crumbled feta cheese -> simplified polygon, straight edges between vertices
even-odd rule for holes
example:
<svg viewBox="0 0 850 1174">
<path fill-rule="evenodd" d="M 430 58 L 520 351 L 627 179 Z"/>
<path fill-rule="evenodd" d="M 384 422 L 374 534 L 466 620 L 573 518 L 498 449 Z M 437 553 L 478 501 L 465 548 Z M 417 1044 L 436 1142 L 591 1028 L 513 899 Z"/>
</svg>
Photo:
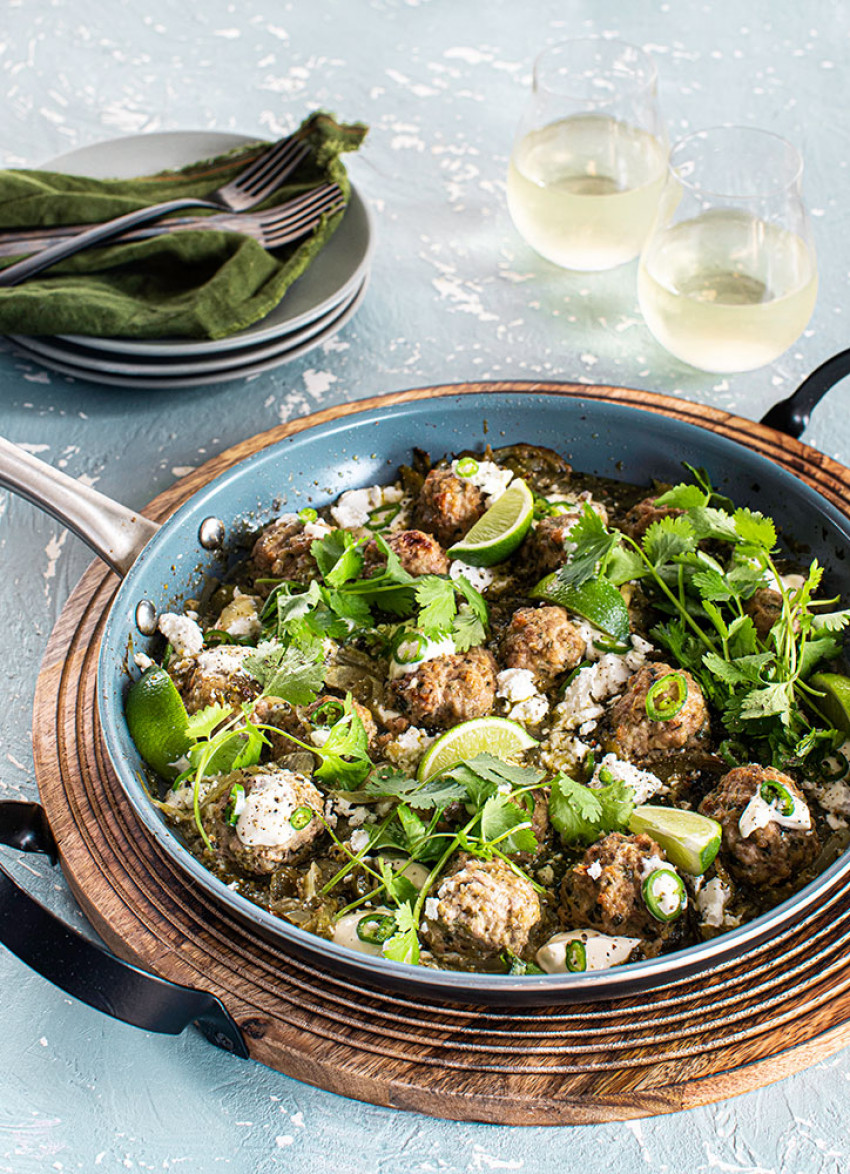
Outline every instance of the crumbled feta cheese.
<svg viewBox="0 0 850 1174">
<path fill-rule="evenodd" d="M 539 883 L 547 887 L 552 885 L 554 881 L 554 869 L 549 865 L 545 865 L 537 871 L 537 879 Z"/>
<path fill-rule="evenodd" d="M 321 727 L 310 730 L 310 741 L 317 747 L 323 747 L 330 737 L 331 731 L 331 727 Z"/>
<path fill-rule="evenodd" d="M 635 792 L 634 802 L 641 805 L 658 792 L 667 789 L 663 781 L 650 771 L 640 769 L 632 763 L 619 759 L 614 753 L 607 753 L 597 765 L 589 785 L 598 787 L 605 785 L 605 779 L 610 774 L 610 780 L 623 783 L 633 788 Z M 604 779 L 601 775 L 603 771 L 608 772 Z"/>
<path fill-rule="evenodd" d="M 192 810 L 194 804 L 195 786 L 195 780 L 191 779 L 172 789 L 167 793 L 166 802 L 184 810 Z M 216 780 L 211 777 L 206 777 L 201 780 L 198 786 L 199 801 L 203 802 Z"/>
<path fill-rule="evenodd" d="M 320 518 L 315 521 L 306 523 L 303 530 L 304 535 L 312 539 L 320 540 L 332 532 L 333 528 Z"/>
<path fill-rule="evenodd" d="M 370 837 L 369 832 L 362 828 L 354 830 L 349 838 L 349 844 L 351 848 L 355 853 L 359 853 L 369 845 Z"/>
<path fill-rule="evenodd" d="M 134 655 L 134 663 L 142 672 L 156 664 L 153 660 L 144 653 L 139 652 Z"/>
<path fill-rule="evenodd" d="M 586 869 L 586 875 L 594 880 L 598 880 L 603 871 L 602 863 L 598 860 L 594 860 Z"/>
<path fill-rule="evenodd" d="M 204 645 L 203 634 L 198 624 L 187 616 L 174 613 L 164 613 L 158 617 L 157 627 L 160 632 L 173 647 L 178 656 L 183 657 L 191 656 L 201 651 Z"/>
<path fill-rule="evenodd" d="M 488 499 L 487 506 L 493 504 L 504 492 L 513 477 L 511 470 L 501 468 L 494 462 L 475 459 L 475 470 L 470 472 L 458 472 L 458 465 L 471 458 L 462 458 L 452 462 L 452 471 L 456 476 L 477 486 Z"/>
<path fill-rule="evenodd" d="M 449 578 L 457 580 L 461 575 L 465 577 L 472 587 L 481 592 L 485 591 L 494 582 L 496 575 L 494 570 L 489 567 L 476 567 L 454 558 L 449 565 Z"/>
<path fill-rule="evenodd" d="M 656 854 L 653 854 L 642 863 L 640 877 L 643 881 L 654 872 L 658 870 L 673 870 L 671 865 Z"/>
<path fill-rule="evenodd" d="M 766 827 L 772 822 L 789 829 L 804 830 L 811 828 L 811 816 L 807 805 L 801 800 L 795 797 L 793 811 L 787 816 L 782 814 L 776 801 L 768 802 L 763 798 L 759 789 L 748 803 L 741 815 L 738 825 L 742 838 L 749 838 L 757 829 Z"/>
<path fill-rule="evenodd" d="M 724 924 L 725 907 L 731 895 L 731 889 L 720 878 L 716 877 L 709 881 L 705 885 L 696 895 L 696 906 L 701 918 L 701 923 L 707 926 L 718 928 Z"/>
<path fill-rule="evenodd" d="M 509 668 L 497 674 L 497 696 L 509 702 L 511 706 L 508 715 L 510 719 L 532 725 L 539 723 L 550 709 L 548 699 L 537 691 L 533 672 L 527 669 Z"/>
<path fill-rule="evenodd" d="M 360 528 L 367 525 L 370 513 L 382 506 L 400 503 L 404 496 L 403 490 L 396 486 L 373 486 L 344 492 L 329 511 L 339 527 L 350 529 Z"/>
<path fill-rule="evenodd" d="M 384 752 L 386 757 L 399 766 L 412 772 L 434 739 L 425 730 L 412 726 L 386 745 Z"/>
<path fill-rule="evenodd" d="M 402 642 L 397 650 L 402 656 L 415 656 L 415 658 L 407 663 L 401 663 L 393 657 L 390 661 L 389 668 L 389 677 L 391 681 L 407 673 L 413 672 L 425 661 L 443 656 L 452 655 L 456 652 L 456 646 L 454 640 L 451 636 L 447 636 L 437 641 L 433 641 L 421 636 L 418 646 L 415 638 Z"/>
<path fill-rule="evenodd" d="M 439 916 L 439 900 L 435 897 L 428 897 L 425 902 L 424 909 L 425 917 L 433 921 L 438 920 Z"/>
<path fill-rule="evenodd" d="M 556 934 L 536 952 L 536 963 L 547 973 L 567 973 L 566 952 L 568 944 L 573 941 L 581 941 L 585 947 L 587 971 L 601 970 L 626 962 L 634 950 L 640 943 L 640 938 L 606 935 L 593 930 L 583 929 L 566 931 Z"/>
</svg>

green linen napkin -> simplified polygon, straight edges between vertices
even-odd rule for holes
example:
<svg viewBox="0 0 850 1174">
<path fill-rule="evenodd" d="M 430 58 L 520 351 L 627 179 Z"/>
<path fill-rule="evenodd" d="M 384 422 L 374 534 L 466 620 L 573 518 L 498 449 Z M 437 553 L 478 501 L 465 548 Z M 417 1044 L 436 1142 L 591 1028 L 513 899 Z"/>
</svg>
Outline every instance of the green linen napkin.
<svg viewBox="0 0 850 1174">
<path fill-rule="evenodd" d="M 244 329 L 270 312 L 330 238 L 342 220 L 343 212 L 326 217 L 312 236 L 271 253 L 249 237 L 219 230 L 183 231 L 137 242 L 90 248 L 16 287 L 0 289 L 0 333 L 45 335 L 68 334 L 146 338 L 175 337 L 220 338 Z M 268 144 L 253 144 L 176 171 L 126 180 L 101 180 L 36 170 L 0 170 L 0 229 L 95 223 L 177 196 L 204 196 L 230 180 Z M 317 112 L 304 121 L 298 131 L 311 145 L 311 154 L 262 207 L 271 207 L 327 181 L 338 183 L 347 201 L 351 189 L 340 154 L 359 149 L 368 129 L 360 124 L 343 125 L 326 112 Z"/>
</svg>

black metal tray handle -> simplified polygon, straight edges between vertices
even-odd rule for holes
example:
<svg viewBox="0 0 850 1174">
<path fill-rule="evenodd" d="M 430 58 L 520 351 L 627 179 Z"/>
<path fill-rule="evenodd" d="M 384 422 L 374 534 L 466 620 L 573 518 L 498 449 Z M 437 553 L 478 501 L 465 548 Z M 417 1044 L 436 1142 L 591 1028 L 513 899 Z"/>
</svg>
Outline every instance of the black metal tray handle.
<svg viewBox="0 0 850 1174">
<path fill-rule="evenodd" d="M 775 404 L 762 418 L 760 422 L 799 439 L 809 422 L 811 413 L 829 389 L 850 373 L 850 349 L 839 352 L 823 363 L 805 379 L 791 396 Z"/>
<path fill-rule="evenodd" d="M 73 930 L 18 885 L 0 863 L 0 942 L 32 969 L 59 988 L 93 1008 L 126 1023 L 155 1032 L 176 1035 L 194 1023 L 211 1043 L 239 1057 L 248 1058 L 248 1050 L 242 1033 L 220 1000 L 214 995 L 167 981 L 128 963 Z M 37 852 L 48 856 L 52 864 L 57 864 L 57 847 L 42 806 L 32 802 L 0 801 L 0 842 L 26 852 Z"/>
</svg>

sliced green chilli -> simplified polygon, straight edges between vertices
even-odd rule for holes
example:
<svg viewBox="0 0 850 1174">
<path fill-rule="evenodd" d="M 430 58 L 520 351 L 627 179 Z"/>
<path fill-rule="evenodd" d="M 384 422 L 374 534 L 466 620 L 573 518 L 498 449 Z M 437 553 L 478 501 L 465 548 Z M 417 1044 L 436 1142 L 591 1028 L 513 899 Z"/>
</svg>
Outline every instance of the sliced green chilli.
<svg viewBox="0 0 850 1174">
<path fill-rule="evenodd" d="M 318 706 L 310 715 L 311 725 L 315 728 L 325 728 L 334 725 L 344 714 L 344 704 L 340 699 L 330 698 Z"/>
<path fill-rule="evenodd" d="M 313 523 L 318 520 L 318 515 L 317 510 L 311 507 L 305 507 L 298 511 L 297 516 L 298 520 L 305 524 Z"/>
<path fill-rule="evenodd" d="M 674 672 L 665 675 L 654 683 L 647 692 L 645 703 L 645 709 L 648 717 L 654 721 L 669 721 L 682 710 L 688 695 L 688 684 L 683 672 Z"/>
<path fill-rule="evenodd" d="M 567 971 L 573 973 L 579 973 L 587 971 L 587 953 L 585 943 L 578 939 L 573 939 L 567 943 L 565 953 L 565 962 Z"/>
<path fill-rule="evenodd" d="M 396 932 L 397 926 L 395 917 L 391 914 L 378 914 L 374 913 L 365 915 L 357 923 L 356 932 L 359 939 L 367 944 L 380 945 L 387 941 Z"/>
<path fill-rule="evenodd" d="M 314 810 L 305 804 L 296 808 L 292 813 L 289 821 L 294 830 L 298 831 L 302 830 L 308 826 L 314 817 Z"/>
<path fill-rule="evenodd" d="M 227 806 L 225 810 L 225 820 L 230 827 L 235 826 L 246 804 L 246 796 L 243 784 L 236 783 L 231 789 Z"/>
<path fill-rule="evenodd" d="M 366 528 L 373 531 L 385 530 L 398 515 L 401 509 L 401 502 L 388 503 L 375 508 L 368 513 L 366 523 Z"/>
<path fill-rule="evenodd" d="M 392 643 L 392 656 L 396 663 L 402 665 L 413 664 L 419 661 L 427 645 L 427 640 L 421 633 L 406 630 L 397 633 Z"/>
<path fill-rule="evenodd" d="M 652 871 L 643 883 L 642 890 L 643 899 L 651 915 L 660 922 L 667 923 L 674 921 L 681 915 L 687 904 L 687 896 L 684 884 L 681 878 L 672 868 L 662 868 Z"/>
<path fill-rule="evenodd" d="M 793 795 L 785 785 L 774 779 L 767 779 L 760 785 L 760 796 L 766 802 L 775 805 L 782 816 L 788 817 L 793 814 L 795 807 L 795 801 Z"/>
<path fill-rule="evenodd" d="M 473 476 L 478 472 L 479 466 L 478 462 L 473 457 L 466 457 L 457 462 L 456 469 L 456 474 L 460 477 L 467 478 Z"/>
</svg>

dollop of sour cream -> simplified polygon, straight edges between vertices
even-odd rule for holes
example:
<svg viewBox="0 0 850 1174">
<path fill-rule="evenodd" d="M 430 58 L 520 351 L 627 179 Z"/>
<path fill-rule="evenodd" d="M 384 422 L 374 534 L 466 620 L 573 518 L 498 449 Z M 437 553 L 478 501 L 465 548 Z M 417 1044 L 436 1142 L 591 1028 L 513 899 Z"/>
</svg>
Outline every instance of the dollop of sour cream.
<svg viewBox="0 0 850 1174">
<path fill-rule="evenodd" d="M 742 838 L 749 838 L 757 829 L 766 827 L 772 822 L 789 829 L 806 830 L 811 828 L 811 815 L 808 807 L 803 800 L 793 796 L 794 805 L 791 814 L 783 815 L 776 801 L 769 802 L 764 799 L 759 788 L 746 806 L 739 819 L 738 827 Z"/>
<path fill-rule="evenodd" d="M 567 973 L 566 953 L 569 942 L 576 941 L 583 943 L 586 954 L 586 971 L 607 969 L 627 961 L 635 947 L 640 944 L 640 938 L 608 935 L 589 929 L 563 931 L 554 935 L 538 950 L 535 957 L 538 966 L 548 974 Z"/>
</svg>

